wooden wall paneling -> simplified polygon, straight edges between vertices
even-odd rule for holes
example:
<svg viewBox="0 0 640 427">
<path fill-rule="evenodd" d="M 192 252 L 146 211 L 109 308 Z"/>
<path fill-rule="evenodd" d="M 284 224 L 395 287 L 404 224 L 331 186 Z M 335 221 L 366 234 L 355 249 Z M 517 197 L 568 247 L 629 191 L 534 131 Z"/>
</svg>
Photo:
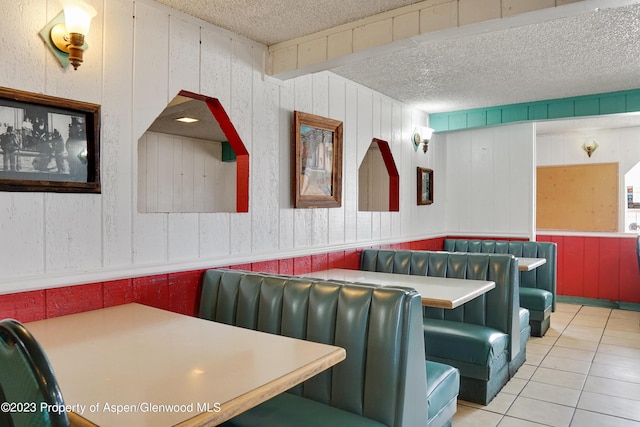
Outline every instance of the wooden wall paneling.
<svg viewBox="0 0 640 427">
<path fill-rule="evenodd" d="M 403 128 L 402 113 L 403 109 L 401 104 L 396 102 L 391 102 L 390 107 L 388 124 L 389 128 L 388 142 L 398 170 L 399 204 L 399 211 L 389 215 L 388 226 L 388 232 L 390 236 L 401 235 L 402 230 L 401 225 L 403 215 L 410 217 L 408 208 L 403 208 L 403 194 L 410 194 L 411 190 L 411 186 L 408 181 L 404 183 L 404 172 L 401 165 L 406 161 L 405 157 L 407 153 L 403 150 L 402 141 Z"/>
<path fill-rule="evenodd" d="M 392 126 L 392 102 L 386 98 L 382 98 L 380 102 L 380 125 L 379 138 L 387 142 L 391 156 L 393 156 L 393 151 L 391 151 L 392 141 L 391 142 Z M 392 235 L 391 222 L 392 212 L 382 212 L 380 216 L 380 235 L 381 239 L 389 239 Z M 388 180 L 382 189 L 386 190 L 382 194 L 388 194 L 386 203 L 389 204 L 391 199 L 392 186 Z M 389 177 L 388 173 L 384 173 L 383 177 L 387 178 Z M 386 166 L 382 166 L 381 171 L 386 171 Z M 399 209 L 399 205 L 394 208 Z M 397 177 L 392 178 L 397 180 Z M 389 189 L 387 193 L 386 188 Z"/>
<path fill-rule="evenodd" d="M 254 113 L 252 93 L 254 89 L 254 73 L 259 73 L 260 67 L 256 64 L 253 47 L 235 40 L 232 43 L 231 68 L 231 105 L 229 115 L 232 122 L 249 153 L 253 153 L 253 125 L 252 118 Z M 251 215 L 252 203 L 249 199 L 249 214 L 230 214 L 230 253 L 251 253 Z M 251 182 L 248 193 L 251 194 Z M 251 170 L 251 161 L 248 169 Z"/>
<path fill-rule="evenodd" d="M 102 247 L 101 243 L 102 231 L 101 200 L 99 195 L 85 197 L 75 194 L 67 194 L 45 193 L 45 224 L 44 228 L 45 250 L 45 272 L 52 273 L 70 271 L 98 269 L 102 267 Z"/>
<path fill-rule="evenodd" d="M 180 170 L 174 169 L 174 158 L 176 150 L 176 144 L 180 150 L 183 140 L 172 135 L 159 134 L 157 139 L 158 143 L 157 150 L 157 168 L 155 172 L 155 178 L 148 176 L 148 181 L 154 180 L 157 182 L 158 188 L 157 196 L 158 204 L 156 212 L 172 212 L 173 208 L 174 194 L 174 189 L 173 184 L 179 176 Z M 155 160 L 152 158 L 147 161 L 148 165 Z"/>
<path fill-rule="evenodd" d="M 132 143 L 137 146 L 139 139 L 157 116 L 165 107 L 168 101 L 169 39 L 170 35 L 169 18 L 166 12 L 146 3 L 136 2 L 134 11 L 133 90 L 133 139 Z M 138 213 L 134 211 L 132 224 L 133 244 L 132 254 L 134 264 L 141 264 L 165 261 L 167 257 L 167 230 L 166 215 Z M 151 207 L 152 200 L 148 199 L 147 204 Z"/>
<path fill-rule="evenodd" d="M 577 264 L 573 269 L 580 269 L 581 273 L 574 272 L 580 282 L 575 285 L 575 290 L 573 295 L 583 296 L 591 298 L 598 298 L 599 292 L 599 274 L 600 266 L 596 261 L 599 257 L 601 239 L 597 237 L 568 236 L 563 239 L 564 245 L 567 246 L 565 256 L 565 270 L 569 270 L 574 262 Z M 582 242 L 583 250 L 581 253 L 574 253 L 569 243 L 573 241 Z"/>
<path fill-rule="evenodd" d="M 10 60 L 5 60 L 0 68 L 0 85 L 10 87 L 19 87 L 23 90 L 41 94 L 45 88 L 45 67 L 56 73 L 64 74 L 57 60 L 37 35 L 45 24 L 55 17 L 60 11 L 60 5 L 56 3 L 50 8 L 43 7 L 43 2 L 39 0 L 27 0 L 20 2 L 19 7 L 3 7 L 2 30 L 5 38 L 3 57 L 8 58 L 20 58 L 20 61 Z M 6 82 L 19 82 L 20 84 L 10 85 Z M 33 35 L 26 38 L 25 34 Z M 30 52 L 29 56 L 23 53 Z"/>
<path fill-rule="evenodd" d="M 278 120 L 279 127 L 278 131 L 279 151 L 279 207 L 279 247 L 282 251 L 294 248 L 294 215 L 292 189 L 293 166 L 292 159 L 292 140 L 293 136 L 292 129 L 293 124 L 294 96 L 294 83 L 290 81 L 280 86 L 279 91 L 279 97 Z"/>
<path fill-rule="evenodd" d="M 492 184 L 495 208 L 493 211 L 491 228 L 494 232 L 507 234 L 511 231 L 512 225 L 512 210 L 517 202 L 511 198 L 517 197 L 517 192 L 518 184 L 510 179 L 513 174 L 513 169 L 518 169 L 522 165 L 511 161 L 511 154 L 516 151 L 514 145 L 518 142 L 510 137 L 510 135 L 501 132 L 495 132 L 495 146 L 492 155 L 492 160 L 491 162 L 494 167 L 494 175 L 492 179 Z"/>
<path fill-rule="evenodd" d="M 312 239 L 311 235 L 313 232 L 312 209 L 299 208 L 294 210 L 294 226 L 293 235 L 295 248 L 301 248 L 311 246 Z M 305 112 L 313 114 L 313 79 L 311 75 L 307 75 L 295 79 L 294 98 L 294 110 Z M 290 144 L 293 144 L 293 135 L 290 139 Z M 294 165 L 292 165 L 292 170 L 294 169 Z"/>
<path fill-rule="evenodd" d="M 358 116 L 358 90 L 355 85 L 349 84 L 346 85 L 345 108 L 345 125 L 343 129 L 343 190 L 344 224 L 345 242 L 353 242 L 357 241 L 358 206 L 357 205 L 357 175 L 358 163 L 357 159 L 358 153 L 357 145 L 358 131 L 356 124 Z"/>
<path fill-rule="evenodd" d="M 103 38 L 104 56 L 102 76 L 101 111 L 101 146 L 102 228 L 103 262 L 105 268 L 132 264 L 132 213 L 137 209 L 134 197 L 137 192 L 137 141 L 132 137 L 133 123 L 133 94 L 131 90 L 133 83 L 133 65 L 131 60 L 120 60 L 133 57 L 134 5 L 130 2 L 104 2 L 103 16 L 104 28 L 118 28 L 118 31 L 109 31 L 108 37 Z M 94 61 L 93 52 L 87 61 Z"/>
<path fill-rule="evenodd" d="M 492 230 L 494 223 L 496 204 L 496 193 L 493 189 L 494 181 L 494 175 L 502 179 L 508 172 L 508 168 L 496 168 L 493 159 L 495 151 L 501 149 L 497 135 L 499 133 L 497 129 L 493 128 L 482 132 L 475 132 L 471 138 L 471 173 L 468 177 L 468 183 L 470 190 L 466 203 L 466 212 L 469 229 L 478 231 L 487 230 Z"/>
<path fill-rule="evenodd" d="M 635 238 L 620 238 L 620 253 L 618 269 L 620 273 L 619 297 L 621 301 L 636 303 L 640 303 L 640 271 L 638 265 L 635 244 Z"/>
<path fill-rule="evenodd" d="M 172 100 L 180 91 L 184 90 L 200 94 L 200 28 L 171 14 L 169 24 L 171 35 L 169 46 L 169 67 L 168 100 Z M 173 144 L 173 182 L 171 183 L 173 212 L 194 212 L 194 149 L 195 139 L 175 137 Z M 198 241 L 197 236 L 198 230 L 197 215 L 168 215 L 169 249 L 169 258 L 173 260 L 175 256 L 187 258 L 191 256 L 197 259 L 198 251 Z M 189 242 L 184 238 L 195 234 L 196 238 Z M 179 230 L 178 235 L 172 234 L 173 230 Z"/>
<path fill-rule="evenodd" d="M 506 233 L 520 235 L 525 234 L 531 237 L 535 236 L 535 189 L 536 185 L 535 164 L 534 160 L 535 154 L 535 127 L 531 122 L 507 127 L 505 137 L 505 144 L 508 144 L 510 156 L 510 172 L 508 178 L 511 187 L 510 196 L 510 228 Z M 502 209 L 501 202 L 497 202 L 497 209 Z"/>
<path fill-rule="evenodd" d="M 585 247 L 585 239 L 582 237 L 565 237 L 563 244 L 563 250 L 566 254 L 570 254 L 569 260 L 571 261 L 564 264 L 565 279 L 566 283 L 564 292 L 568 295 L 578 296 L 583 295 L 585 286 L 584 285 L 584 280 L 585 260 L 590 252 Z"/>
<path fill-rule="evenodd" d="M 313 100 L 312 113 L 322 117 L 329 117 L 329 86 L 328 73 L 316 73 L 312 75 L 312 98 Z M 326 246 L 329 240 L 329 208 L 311 209 L 312 232 L 311 237 L 311 245 L 315 247 L 320 246 Z M 344 201 L 344 194 L 342 194 L 342 198 L 341 205 Z M 344 134 L 343 136 L 343 147 L 344 145 Z"/>
<path fill-rule="evenodd" d="M 424 210 L 417 206 L 416 200 L 417 188 L 416 170 L 419 153 L 415 152 L 412 145 L 409 144 L 411 140 L 415 123 L 419 122 L 418 118 L 414 119 L 414 114 L 419 117 L 419 113 L 403 105 L 399 105 L 394 120 L 395 125 L 399 127 L 399 141 L 396 143 L 398 147 L 397 166 L 399 170 L 400 188 L 400 210 L 399 215 L 392 216 L 392 228 L 395 235 L 408 235 L 419 229 L 420 217 Z"/>
<path fill-rule="evenodd" d="M 42 275 L 45 271 L 45 241 L 43 237 L 45 232 L 45 222 L 46 210 L 44 193 L 22 193 L 0 192 L 0 222 L 2 230 L 2 237 L 0 241 L 0 255 L 2 275 L 6 278 L 23 275 Z M 4 289 L 4 285 L 0 283 L 0 294 Z M 6 283 L 6 286 L 13 286 L 13 283 Z"/>
<path fill-rule="evenodd" d="M 381 119 L 381 104 L 380 95 L 376 94 L 372 94 L 371 115 L 371 133 L 372 137 L 367 147 L 367 151 L 370 146 L 373 138 L 379 138 L 380 133 Z M 371 214 L 371 233 L 372 239 L 377 240 L 381 238 L 382 233 L 381 229 L 382 215 L 381 211 L 373 211 Z M 385 187 L 380 187 L 380 185 L 384 185 L 384 178 L 382 175 L 385 166 L 381 170 L 378 163 L 378 169 L 373 177 L 378 183 L 378 190 L 375 192 L 377 200 L 381 198 L 382 194 L 387 192 Z M 380 160 L 379 156 L 376 162 Z"/>
<path fill-rule="evenodd" d="M 608 300 L 619 301 L 619 272 L 618 268 L 620 255 L 618 239 L 600 238 L 599 247 L 600 252 L 598 257 L 599 271 L 598 277 L 600 286 L 599 287 L 598 298 Z"/>
<path fill-rule="evenodd" d="M 343 128 L 343 190 L 342 195 L 343 199 L 341 207 L 337 208 L 328 209 L 328 219 L 329 223 L 328 230 L 328 245 L 341 244 L 345 242 L 345 207 L 346 199 L 351 195 L 347 192 L 346 167 L 346 158 L 349 152 L 345 126 Z M 346 87 L 344 79 L 338 77 L 330 74 L 328 82 L 329 104 L 328 114 L 330 118 L 341 121 L 345 124 L 346 106 Z"/>
<path fill-rule="evenodd" d="M 254 140 L 250 168 L 251 177 L 250 186 L 252 240 L 252 251 L 259 252 L 272 252 L 278 250 L 278 243 L 279 223 L 278 218 L 280 205 L 279 200 L 279 179 L 280 175 L 279 154 L 278 95 L 278 89 L 276 85 L 254 80 L 253 102 L 255 110 L 253 130 Z"/>
<path fill-rule="evenodd" d="M 358 169 L 370 145 L 373 134 L 373 95 L 369 90 L 359 87 L 357 90 L 357 135 L 355 140 L 357 149 L 357 165 L 355 171 Z M 371 240 L 373 235 L 372 212 L 363 212 L 358 210 L 357 215 L 357 241 Z"/>
<path fill-rule="evenodd" d="M 231 111 L 231 74 L 232 40 L 229 36 L 222 35 L 210 28 L 202 28 L 201 33 L 200 58 L 200 90 L 202 94 L 212 97 L 217 98 L 228 113 Z M 230 213 L 207 213 L 199 215 L 199 247 L 200 257 L 205 257 L 221 256 L 230 253 Z M 206 175 L 212 177 L 207 182 L 207 191 L 218 199 L 227 199 L 224 195 L 218 194 L 220 183 L 220 163 L 213 159 L 205 164 Z M 216 159 L 221 159 L 221 147 L 217 145 L 212 148 Z M 223 207 L 215 206 L 215 210 L 224 212 Z M 207 199 L 207 203 L 213 203 L 213 199 Z M 229 185 L 235 187 L 235 181 Z M 232 202 L 235 207 L 235 199 Z"/>
</svg>

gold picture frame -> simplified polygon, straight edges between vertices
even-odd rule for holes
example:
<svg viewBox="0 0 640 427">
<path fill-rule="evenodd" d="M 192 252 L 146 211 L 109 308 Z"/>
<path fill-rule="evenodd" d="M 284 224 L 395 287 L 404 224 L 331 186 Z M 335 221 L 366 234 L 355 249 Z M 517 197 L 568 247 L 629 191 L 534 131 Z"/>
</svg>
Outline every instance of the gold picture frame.
<svg viewBox="0 0 640 427">
<path fill-rule="evenodd" d="M 329 208 L 341 206 L 342 186 L 342 152 L 343 122 L 302 112 L 294 111 L 294 125 L 293 129 L 294 155 L 293 199 L 295 208 Z"/>
</svg>

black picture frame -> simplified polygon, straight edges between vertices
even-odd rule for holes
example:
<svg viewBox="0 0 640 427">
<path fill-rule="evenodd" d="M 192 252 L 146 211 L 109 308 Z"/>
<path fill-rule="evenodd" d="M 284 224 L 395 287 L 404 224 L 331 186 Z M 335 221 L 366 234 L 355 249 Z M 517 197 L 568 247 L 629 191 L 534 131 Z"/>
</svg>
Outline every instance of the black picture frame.
<svg viewBox="0 0 640 427">
<path fill-rule="evenodd" d="M 37 192 L 93 193 L 101 193 L 100 174 L 100 105 L 0 87 L 0 155 L 2 159 L 0 166 L 0 191 Z"/>
</svg>

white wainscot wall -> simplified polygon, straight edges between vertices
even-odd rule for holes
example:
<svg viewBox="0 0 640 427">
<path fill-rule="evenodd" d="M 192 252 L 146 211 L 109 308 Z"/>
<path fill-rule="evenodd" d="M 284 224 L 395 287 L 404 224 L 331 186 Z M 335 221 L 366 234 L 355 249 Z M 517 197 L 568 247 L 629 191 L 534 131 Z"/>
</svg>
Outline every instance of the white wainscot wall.
<svg viewBox="0 0 640 427">
<path fill-rule="evenodd" d="M 493 127 L 474 130 L 446 133 L 447 178 L 446 202 L 447 206 L 447 229 L 449 234 L 456 235 L 504 236 L 535 237 L 535 231 L 535 138 L 534 123 L 521 124 Z"/>
<path fill-rule="evenodd" d="M 0 294 L 19 291 L 326 252 L 377 243 L 389 243 L 441 235 L 445 230 L 445 169 L 447 153 L 435 137 L 427 155 L 414 151 L 410 140 L 414 127 L 427 125 L 426 115 L 350 81 L 326 72 L 284 82 L 263 76 L 266 47 L 148 0 L 89 1 L 98 11 L 87 40 L 90 47 L 79 70 L 62 69 L 37 34 L 61 9 L 56 1 L 30 0 L 9 3 L 3 10 L 3 23 L 0 32 L 7 48 L 0 72 L 0 86 L 100 104 L 102 108 L 101 153 L 102 195 L 39 193 L 0 193 Z M 250 204 L 248 213 L 137 213 L 137 144 L 147 127 L 181 89 L 220 99 L 250 153 Z M 342 207 L 331 209 L 293 209 L 291 201 L 291 122 L 294 109 L 344 121 L 343 190 Z M 357 168 L 373 137 L 388 141 L 400 173 L 400 212 L 357 212 Z M 434 168 L 435 202 L 429 206 L 416 206 L 416 166 Z"/>
</svg>

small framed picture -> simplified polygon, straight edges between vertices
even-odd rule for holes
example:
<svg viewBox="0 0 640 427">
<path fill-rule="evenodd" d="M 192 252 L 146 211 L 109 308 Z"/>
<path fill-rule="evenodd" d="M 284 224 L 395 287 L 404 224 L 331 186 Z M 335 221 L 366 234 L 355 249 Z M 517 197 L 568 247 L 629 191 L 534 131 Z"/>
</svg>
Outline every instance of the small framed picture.
<svg viewBox="0 0 640 427">
<path fill-rule="evenodd" d="M 428 205 L 433 203 L 433 171 L 434 170 L 420 167 L 417 167 L 417 205 Z"/>
<path fill-rule="evenodd" d="M 5 88 L 0 88 L 0 152 L 3 160 L 0 166 L 0 191 L 100 193 L 100 106 L 82 102 Z"/>
</svg>

